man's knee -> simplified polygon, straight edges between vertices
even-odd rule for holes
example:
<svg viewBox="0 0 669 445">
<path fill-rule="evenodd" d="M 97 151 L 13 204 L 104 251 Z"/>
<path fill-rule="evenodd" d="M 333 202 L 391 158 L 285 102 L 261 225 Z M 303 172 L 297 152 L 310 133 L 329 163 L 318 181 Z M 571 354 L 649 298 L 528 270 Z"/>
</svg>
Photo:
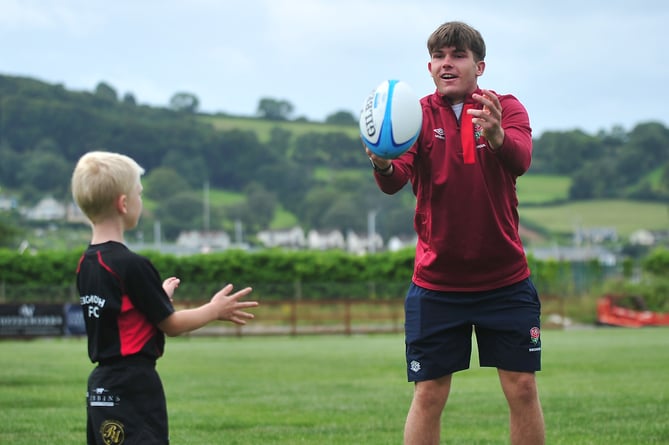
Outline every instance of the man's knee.
<svg viewBox="0 0 669 445">
<path fill-rule="evenodd" d="M 424 409 L 430 410 L 435 409 L 442 410 L 448 397 L 450 390 L 451 376 L 449 375 L 438 379 L 418 382 L 415 383 L 414 402 L 418 404 Z"/>
<path fill-rule="evenodd" d="M 505 395 L 510 402 L 515 402 L 524 404 L 531 403 L 537 400 L 538 396 L 535 374 L 528 372 L 519 372 L 501 371 L 500 369 L 500 380 L 502 384 Z"/>
</svg>

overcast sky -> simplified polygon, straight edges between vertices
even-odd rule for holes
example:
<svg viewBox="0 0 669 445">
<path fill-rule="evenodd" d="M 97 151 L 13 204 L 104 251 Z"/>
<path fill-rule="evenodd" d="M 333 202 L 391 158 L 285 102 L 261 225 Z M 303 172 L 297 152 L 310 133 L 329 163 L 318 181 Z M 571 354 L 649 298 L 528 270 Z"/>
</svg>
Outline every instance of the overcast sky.
<svg viewBox="0 0 669 445">
<path fill-rule="evenodd" d="M 261 98 L 285 99 L 294 105 L 294 115 L 318 121 L 341 109 L 357 115 L 367 93 L 385 79 L 405 79 L 421 97 L 435 90 L 427 69 L 428 55 L 425 43 L 430 33 L 444 21 L 464 20 L 481 31 L 488 47 L 485 72 L 478 85 L 518 97 L 528 109 L 535 137 L 548 130 L 564 131 L 578 128 L 592 134 L 621 125 L 627 132 L 641 122 L 656 121 L 668 126 L 669 34 L 669 3 L 665 0 L 610 1 L 464 0 L 241 0 L 0 0 L 0 74 L 31 77 L 50 83 L 62 83 L 67 89 L 93 91 L 101 80 L 114 87 L 120 96 L 131 92 L 139 103 L 165 107 L 175 92 L 190 92 L 199 98 L 201 111 L 254 116 Z"/>
</svg>

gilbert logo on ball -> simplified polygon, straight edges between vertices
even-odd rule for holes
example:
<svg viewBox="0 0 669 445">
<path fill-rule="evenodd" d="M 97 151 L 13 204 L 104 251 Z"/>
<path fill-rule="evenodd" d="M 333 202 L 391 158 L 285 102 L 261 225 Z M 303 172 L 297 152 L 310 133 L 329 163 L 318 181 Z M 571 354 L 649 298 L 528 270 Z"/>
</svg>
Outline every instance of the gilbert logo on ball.
<svg viewBox="0 0 669 445">
<path fill-rule="evenodd" d="M 386 80 L 371 92 L 364 102 L 359 121 L 360 132 L 364 143 L 373 153 L 382 158 L 391 159 L 397 158 L 408 150 L 417 140 L 422 124 L 422 111 L 419 100 L 407 83 L 399 80 Z"/>
</svg>

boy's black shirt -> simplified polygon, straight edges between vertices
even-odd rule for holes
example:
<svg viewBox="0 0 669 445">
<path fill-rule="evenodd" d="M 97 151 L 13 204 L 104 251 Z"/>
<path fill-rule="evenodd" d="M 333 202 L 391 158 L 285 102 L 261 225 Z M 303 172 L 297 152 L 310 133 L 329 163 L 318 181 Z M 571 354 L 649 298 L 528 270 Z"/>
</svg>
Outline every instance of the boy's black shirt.
<svg viewBox="0 0 669 445">
<path fill-rule="evenodd" d="M 122 243 L 110 241 L 108 242 L 89 246 L 80 259 L 77 269 L 77 285 L 88 337 L 88 354 L 92 362 L 108 361 L 131 355 L 140 354 L 154 360 L 163 354 L 165 342 L 165 335 L 156 325 L 174 312 L 173 306 L 162 286 L 162 281 L 158 272 L 148 259 L 131 251 Z"/>
</svg>

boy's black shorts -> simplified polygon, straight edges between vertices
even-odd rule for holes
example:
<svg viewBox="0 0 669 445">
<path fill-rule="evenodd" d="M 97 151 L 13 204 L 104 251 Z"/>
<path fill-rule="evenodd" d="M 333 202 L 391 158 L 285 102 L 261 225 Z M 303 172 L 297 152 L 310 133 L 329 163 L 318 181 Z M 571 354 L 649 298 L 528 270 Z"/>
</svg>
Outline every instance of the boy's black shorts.
<svg viewBox="0 0 669 445">
<path fill-rule="evenodd" d="M 442 292 L 429 290 L 411 283 L 405 302 L 405 323 L 407 376 L 409 381 L 431 380 L 469 368 L 472 348 L 472 330 L 476 335 L 480 365 L 512 371 L 533 372 L 541 369 L 540 310 L 541 306 L 537 292 L 530 278 L 504 288 L 480 292 Z"/>
<path fill-rule="evenodd" d="M 155 368 L 155 362 L 141 358 L 125 358 L 113 363 L 97 366 L 89 376 L 87 392 L 87 445 L 169 445 L 169 438 L 166 402 L 163 386 Z"/>
</svg>

